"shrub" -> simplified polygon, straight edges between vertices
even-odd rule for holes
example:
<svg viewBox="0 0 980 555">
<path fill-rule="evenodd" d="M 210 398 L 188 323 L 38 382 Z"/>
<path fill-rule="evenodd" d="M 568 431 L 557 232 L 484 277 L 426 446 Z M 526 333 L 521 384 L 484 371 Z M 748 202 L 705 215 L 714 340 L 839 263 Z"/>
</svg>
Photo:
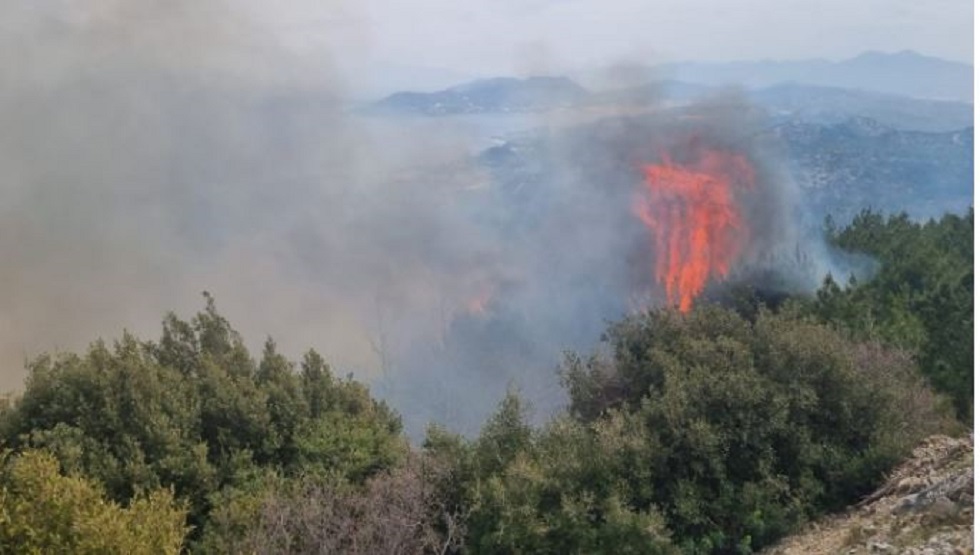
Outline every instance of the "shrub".
<svg viewBox="0 0 980 555">
<path fill-rule="evenodd" d="M 109 499 L 127 504 L 141 491 L 171 486 L 179 498 L 189 501 L 189 521 L 196 541 L 206 527 L 218 492 L 240 484 L 248 477 L 268 471 L 286 476 L 313 474 L 359 484 L 398 463 L 408 451 L 399 420 L 387 406 L 371 398 L 367 388 L 349 379 L 337 379 L 318 353 L 308 352 L 298 370 L 268 342 L 259 361 L 252 359 L 239 336 L 219 313 L 208 295 L 206 309 L 188 323 L 168 315 L 159 342 L 142 342 L 128 333 L 110 346 L 99 340 L 82 356 L 71 354 L 40 357 L 30 363 L 25 392 L 13 405 L 0 411 L 0 440 L 14 449 L 46 448 L 69 472 L 90 478 L 104 487 Z"/>
<path fill-rule="evenodd" d="M 873 489 L 878 479 L 924 436 L 954 427 L 948 408 L 920 379 L 910 355 L 871 343 L 852 343 L 827 327 L 802 319 L 793 313 L 775 314 L 762 310 L 753 323 L 719 307 L 708 306 L 685 315 L 661 309 L 613 325 L 606 337 L 611 356 L 569 357 L 563 371 L 571 398 L 570 413 L 596 433 L 611 422 L 627 421 L 639 439 L 645 459 L 619 469 L 619 479 L 628 483 L 626 506 L 640 511 L 654 506 L 662 511 L 676 542 L 692 553 L 727 553 L 756 549 L 783 535 L 812 515 L 841 507 Z"/>
<path fill-rule="evenodd" d="M 350 554 L 401 553 L 443 553 L 460 546 L 462 539 L 458 516 L 442 501 L 437 486 L 449 469 L 425 457 L 413 456 L 397 467 L 375 475 L 361 486 L 316 476 L 306 476 L 290 480 L 272 479 L 253 489 L 229 492 L 222 496 L 228 505 L 216 512 L 213 523 L 202 544 L 203 551 L 264 554 L 295 553 L 346 553 Z"/>
<path fill-rule="evenodd" d="M 116 554 L 122 555 L 179 553 L 187 530 L 184 523 L 186 511 L 180 504 L 175 502 L 171 490 L 159 489 L 135 495 L 127 508 L 105 499 L 103 490 L 97 483 L 81 477 L 60 475 L 57 460 L 51 454 L 32 450 L 16 455 L 6 452 L 0 473 L 0 553 L 43 553 Z"/>
</svg>

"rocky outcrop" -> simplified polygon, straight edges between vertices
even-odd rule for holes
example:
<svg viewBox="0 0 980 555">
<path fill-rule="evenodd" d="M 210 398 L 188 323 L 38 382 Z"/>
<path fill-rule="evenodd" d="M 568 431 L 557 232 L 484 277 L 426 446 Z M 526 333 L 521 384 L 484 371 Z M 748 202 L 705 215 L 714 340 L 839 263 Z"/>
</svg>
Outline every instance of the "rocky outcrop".
<svg viewBox="0 0 980 555">
<path fill-rule="evenodd" d="M 837 554 L 949 555 L 973 553 L 973 436 L 961 438 L 938 436 L 930 437 L 915 449 L 912 457 L 893 472 L 883 486 L 847 513 L 831 516 L 810 526 L 808 530 L 787 539 L 764 553 L 771 555 Z"/>
</svg>

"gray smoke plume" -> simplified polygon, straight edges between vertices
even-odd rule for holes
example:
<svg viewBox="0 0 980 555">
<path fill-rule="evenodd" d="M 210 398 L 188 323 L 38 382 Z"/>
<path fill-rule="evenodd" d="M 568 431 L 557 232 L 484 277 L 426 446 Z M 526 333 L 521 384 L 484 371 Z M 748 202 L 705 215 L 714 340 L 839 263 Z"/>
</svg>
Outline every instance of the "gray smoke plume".
<svg viewBox="0 0 980 555">
<path fill-rule="evenodd" d="M 725 282 L 708 284 L 714 288 L 729 283 L 749 284 L 767 294 L 811 294 L 828 273 L 842 278 L 858 271 L 864 261 L 847 258 L 827 247 L 818 222 L 802 204 L 766 117 L 734 91 L 678 109 L 665 109 L 652 98 L 648 110 L 637 112 L 635 102 L 619 113 L 588 122 L 547 121 L 534 134 L 486 150 L 478 161 L 491 171 L 494 186 L 484 189 L 470 201 L 475 221 L 500 249 L 493 266 L 512 270 L 505 276 L 499 274 L 486 310 L 476 314 L 462 314 L 451 320 L 446 342 L 429 357 L 410 355 L 390 394 L 397 399 L 442 399 L 429 406 L 428 419 L 450 423 L 472 433 L 507 383 L 520 384 L 523 394 L 546 415 L 563 400 L 553 371 L 563 349 L 591 350 L 606 325 L 629 312 L 664 305 L 663 287 L 655 282 L 652 270 L 656 256 L 648 231 L 632 213 L 631 205 L 643 183 L 643 166 L 661 161 L 663 154 L 685 161 L 704 147 L 736 153 L 747 160 L 756 174 L 753 188 L 736 199 L 750 237 Z M 482 400 L 467 395 L 471 391 L 498 392 Z"/>
<path fill-rule="evenodd" d="M 768 264 L 792 290 L 810 290 L 831 267 L 828 250 L 802 226 L 795 188 L 780 167 L 778 147 L 768 143 L 764 118 L 733 95 L 678 111 L 661 109 L 656 101 L 544 117 L 399 119 L 358 116 L 347 110 L 345 79 L 327 52 L 299 55 L 257 18 L 218 2 L 94 0 L 83 5 L 52 1 L 6 4 L 0 33 L 0 271 L 0 389 L 21 388 L 24 359 L 43 351 L 80 349 L 97 337 L 116 337 L 123 328 L 154 338 L 166 310 L 187 316 L 201 306 L 200 291 L 209 290 L 232 323 L 255 348 L 270 334 L 293 359 L 310 346 L 322 352 L 339 373 L 351 372 L 395 404 L 416 436 L 430 420 L 473 433 L 510 385 L 517 386 L 543 416 L 564 402 L 555 371 L 564 349 L 590 349 L 608 323 L 636 308 L 636 295 L 651 290 L 649 234 L 629 211 L 645 163 L 656 162 L 659 150 L 681 149 L 692 137 L 742 151 L 760 172 L 761 191 L 745 205 L 755 241 L 738 271 L 747 276 Z M 500 124 L 521 131 L 490 148 L 483 142 Z M 798 254 L 805 253 L 812 268 L 799 272 Z"/>
<path fill-rule="evenodd" d="M 334 68 L 328 51 L 311 58 L 289 52 L 266 25 L 222 2 L 97 0 L 80 5 L 68 2 L 6 3 L 0 36 L 0 126 L 0 261 L 0 355 L 4 389 L 19 386 L 23 359 L 45 349 L 77 349 L 99 336 L 115 337 L 123 328 L 153 335 L 165 310 L 188 314 L 200 306 L 200 290 L 211 290 L 226 314 L 253 343 L 271 333 L 288 352 L 316 345 L 343 367 L 369 372 L 379 368 L 373 347 L 379 305 L 388 311 L 410 312 L 443 294 L 439 277 L 453 274 L 469 280 L 467 257 L 480 255 L 479 237 L 442 232 L 466 226 L 446 205 L 445 188 L 468 169 L 420 181 L 418 168 L 445 166 L 463 154 L 451 125 L 432 129 L 399 128 L 355 120 L 345 113 L 343 76 Z"/>
</svg>

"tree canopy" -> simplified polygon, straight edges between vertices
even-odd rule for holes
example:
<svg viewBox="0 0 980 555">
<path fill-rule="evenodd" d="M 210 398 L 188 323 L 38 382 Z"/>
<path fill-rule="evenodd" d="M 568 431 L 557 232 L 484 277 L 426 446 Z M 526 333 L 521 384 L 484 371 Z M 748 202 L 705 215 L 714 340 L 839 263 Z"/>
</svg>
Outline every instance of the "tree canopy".
<svg viewBox="0 0 980 555">
<path fill-rule="evenodd" d="M 940 219 L 919 223 L 902 214 L 887 217 L 870 211 L 861 212 L 849 225 L 840 228 L 828 221 L 828 234 L 832 243 L 845 250 L 870 255 L 878 262 L 879 268 L 872 278 L 862 283 L 852 279 L 843 285 L 828 278 L 812 306 L 812 312 L 825 321 L 860 338 L 873 338 L 912 351 L 921 369 L 936 389 L 953 398 L 959 416 L 964 422 L 972 421 L 974 344 L 973 299 L 973 207 L 963 216 L 948 214 Z"/>
</svg>

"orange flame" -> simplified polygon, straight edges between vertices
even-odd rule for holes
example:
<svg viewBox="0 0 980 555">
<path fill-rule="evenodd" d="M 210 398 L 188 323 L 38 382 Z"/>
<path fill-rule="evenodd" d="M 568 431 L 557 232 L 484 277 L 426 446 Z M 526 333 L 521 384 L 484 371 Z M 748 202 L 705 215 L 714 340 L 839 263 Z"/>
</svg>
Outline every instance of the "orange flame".
<svg viewBox="0 0 980 555">
<path fill-rule="evenodd" d="M 669 304 L 678 305 L 681 312 L 688 312 L 695 297 L 701 293 L 710 278 L 725 278 L 749 237 L 736 200 L 736 187 L 746 189 L 754 186 L 755 172 L 743 156 L 720 150 L 699 149 L 690 163 L 678 165 L 665 155 L 661 164 L 644 166 L 645 186 L 632 204 L 633 212 L 650 231 L 654 245 L 656 260 L 654 271 L 655 279 L 664 286 Z"/>
<path fill-rule="evenodd" d="M 468 299 L 465 303 L 465 312 L 472 316 L 481 316 L 487 313 L 488 306 L 493 297 L 493 290 L 488 287 L 483 289 L 476 295 Z"/>
</svg>

